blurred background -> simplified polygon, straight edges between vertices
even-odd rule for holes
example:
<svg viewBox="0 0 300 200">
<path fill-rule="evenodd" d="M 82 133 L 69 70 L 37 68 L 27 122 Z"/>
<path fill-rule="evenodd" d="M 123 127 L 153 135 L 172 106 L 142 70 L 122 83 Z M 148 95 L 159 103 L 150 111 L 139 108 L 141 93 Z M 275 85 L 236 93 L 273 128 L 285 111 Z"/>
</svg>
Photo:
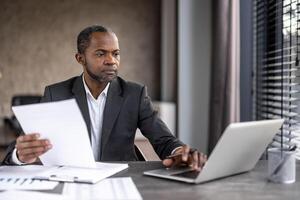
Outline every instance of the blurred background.
<svg viewBox="0 0 300 200">
<path fill-rule="evenodd" d="M 264 87 L 265 76 L 272 77 L 278 72 L 273 68 L 269 71 L 260 71 L 276 61 L 272 52 L 286 47 L 282 41 L 278 43 L 283 33 L 293 34 L 293 38 L 299 36 L 284 28 L 282 21 L 290 20 L 290 28 L 297 30 L 297 15 L 283 15 L 298 9 L 296 0 L 151 0 L 124 0 L 120 1 L 110 0 L 0 0 L 0 122 L 0 148 L 3 152 L 10 141 L 14 139 L 20 127 L 14 124 L 15 120 L 11 111 L 11 106 L 33 102 L 42 95 L 46 85 L 62 81 L 82 73 L 81 66 L 75 61 L 76 45 L 76 37 L 81 30 L 88 26 L 97 24 L 109 27 L 118 35 L 121 51 L 121 63 L 119 73 L 124 79 L 147 85 L 149 94 L 164 121 L 167 123 L 174 135 L 178 136 L 181 140 L 205 153 L 210 153 L 227 125 L 232 122 L 274 118 L 286 118 L 288 127 L 295 126 L 294 130 L 287 128 L 281 134 L 279 145 L 283 146 L 283 137 L 293 135 L 285 138 L 289 142 L 297 136 L 298 120 L 297 103 L 290 107 L 280 99 L 273 98 L 274 94 L 283 96 L 296 93 L 278 92 L 282 88 L 260 89 L 260 85 Z M 281 63 L 273 66 L 279 66 L 281 70 L 296 65 Z M 277 87 L 275 82 L 268 78 L 271 86 Z M 279 46 L 269 48 L 275 40 Z M 286 58 L 286 55 L 278 54 L 276 58 Z M 285 111 L 297 115 L 285 115 Z M 286 78 L 280 77 L 281 83 Z M 268 101 L 275 102 L 272 106 Z"/>
</svg>

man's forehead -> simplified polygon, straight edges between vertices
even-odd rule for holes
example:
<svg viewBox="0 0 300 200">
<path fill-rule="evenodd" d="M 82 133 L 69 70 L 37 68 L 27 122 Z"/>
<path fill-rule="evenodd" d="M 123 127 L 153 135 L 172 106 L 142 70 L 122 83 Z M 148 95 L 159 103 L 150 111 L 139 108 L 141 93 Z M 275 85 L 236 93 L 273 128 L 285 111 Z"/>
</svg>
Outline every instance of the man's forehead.
<svg viewBox="0 0 300 200">
<path fill-rule="evenodd" d="M 102 48 L 117 49 L 119 48 L 118 39 L 116 35 L 114 33 L 110 32 L 95 32 L 91 34 L 90 43 L 89 47 L 93 48 L 97 48 L 101 47 Z"/>
</svg>

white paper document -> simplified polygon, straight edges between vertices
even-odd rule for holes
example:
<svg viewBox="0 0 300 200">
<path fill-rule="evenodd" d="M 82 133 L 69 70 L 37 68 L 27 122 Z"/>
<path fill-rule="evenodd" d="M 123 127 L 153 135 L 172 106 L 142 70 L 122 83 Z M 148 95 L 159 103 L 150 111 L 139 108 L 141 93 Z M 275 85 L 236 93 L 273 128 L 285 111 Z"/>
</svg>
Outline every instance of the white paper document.
<svg viewBox="0 0 300 200">
<path fill-rule="evenodd" d="M 5 166 L 0 166 L 0 178 L 32 178 L 38 175 L 45 173 L 45 172 L 55 168 L 57 167 L 48 167 L 41 165 L 30 165 L 12 166 L 7 166 L 3 165 Z"/>
<path fill-rule="evenodd" d="M 120 178 L 111 178 L 105 179 L 98 183 L 93 185 L 68 183 L 64 185 L 63 194 L 68 199 L 76 200 L 89 199 L 97 200 L 104 199 L 122 199 L 138 200 L 142 199 L 142 198 L 134 183 L 130 177 L 122 177 Z"/>
<path fill-rule="evenodd" d="M 28 178 L 0 178 L 0 190 L 53 190 L 58 184 L 58 182 L 54 182 L 41 180 L 36 180 Z"/>
<path fill-rule="evenodd" d="M 38 175 L 41 174 L 45 173 L 47 171 L 52 169 L 54 167 L 47 167 L 39 165 L 28 165 L 24 166 L 1 166 L 0 169 L 0 190 L 51 190 L 55 187 L 57 186 L 58 182 L 54 182 L 39 180 L 34 180 L 33 178 Z"/>
<path fill-rule="evenodd" d="M 39 133 L 42 138 L 49 139 L 53 147 L 46 153 L 40 157 L 41 162 L 46 166 L 60 165 L 86 167 L 95 167 L 95 162 L 88 135 L 87 127 L 75 99 L 67 100 L 55 102 L 34 104 L 29 105 L 17 106 L 11 107 L 25 133 Z"/>
<path fill-rule="evenodd" d="M 47 171 L 43 173 L 42 173 L 35 177 L 37 179 L 56 181 L 72 182 L 77 183 L 89 183 L 93 184 L 99 182 L 99 181 L 104 179 L 125 169 L 128 168 L 128 164 L 103 163 L 97 162 L 96 164 L 97 168 L 87 168 L 77 167 L 61 166 Z"/>
<path fill-rule="evenodd" d="M 63 196 L 63 195 L 48 193 L 43 192 L 25 191 L 16 191 L 8 190 L 10 191 L 5 191 L 0 193 L 0 199 L 7 200 L 19 200 L 17 199 L 24 200 L 61 200 L 65 199 Z"/>
<path fill-rule="evenodd" d="M 98 182 L 104 179 L 125 169 L 128 168 L 128 164 L 107 163 L 103 163 L 97 162 L 96 164 L 97 168 L 68 167 L 70 166 L 52 166 L 52 167 L 40 165 L 13 166 L 0 166 L 0 189 L 6 190 L 9 189 L 26 189 L 30 188 L 37 189 L 52 189 L 56 186 L 57 181 L 70 182 L 81 183 L 89 183 L 93 184 Z M 48 180 L 46 181 L 40 182 L 40 180 Z M 47 181 L 56 181 L 56 182 L 50 182 L 51 184 Z M 40 185 L 34 183 L 41 183 Z M 37 180 L 36 182 L 31 179 Z"/>
</svg>

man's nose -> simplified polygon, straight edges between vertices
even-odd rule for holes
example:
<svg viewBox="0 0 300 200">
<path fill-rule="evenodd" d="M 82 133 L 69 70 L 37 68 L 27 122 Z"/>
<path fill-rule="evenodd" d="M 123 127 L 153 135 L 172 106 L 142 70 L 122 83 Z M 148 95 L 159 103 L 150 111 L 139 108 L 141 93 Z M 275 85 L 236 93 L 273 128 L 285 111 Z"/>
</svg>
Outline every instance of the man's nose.
<svg viewBox="0 0 300 200">
<path fill-rule="evenodd" d="M 107 54 L 105 58 L 105 60 L 104 64 L 110 65 L 114 65 L 116 62 L 115 57 L 114 59 L 113 55 L 109 54 Z"/>
</svg>

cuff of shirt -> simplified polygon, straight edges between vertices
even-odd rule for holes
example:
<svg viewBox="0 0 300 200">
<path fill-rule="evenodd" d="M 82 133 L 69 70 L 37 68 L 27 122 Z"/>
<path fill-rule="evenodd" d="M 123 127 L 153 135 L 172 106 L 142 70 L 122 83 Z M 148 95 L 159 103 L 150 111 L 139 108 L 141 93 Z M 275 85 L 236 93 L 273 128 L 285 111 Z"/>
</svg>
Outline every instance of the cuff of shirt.
<svg viewBox="0 0 300 200">
<path fill-rule="evenodd" d="M 183 147 L 181 146 L 177 147 L 176 148 L 172 150 L 171 155 L 172 155 L 179 149 Z"/>
<path fill-rule="evenodd" d="M 16 148 L 15 148 L 12 153 L 12 161 L 13 163 L 18 165 L 22 165 L 27 164 L 22 162 L 17 158 L 17 152 Z"/>
</svg>

